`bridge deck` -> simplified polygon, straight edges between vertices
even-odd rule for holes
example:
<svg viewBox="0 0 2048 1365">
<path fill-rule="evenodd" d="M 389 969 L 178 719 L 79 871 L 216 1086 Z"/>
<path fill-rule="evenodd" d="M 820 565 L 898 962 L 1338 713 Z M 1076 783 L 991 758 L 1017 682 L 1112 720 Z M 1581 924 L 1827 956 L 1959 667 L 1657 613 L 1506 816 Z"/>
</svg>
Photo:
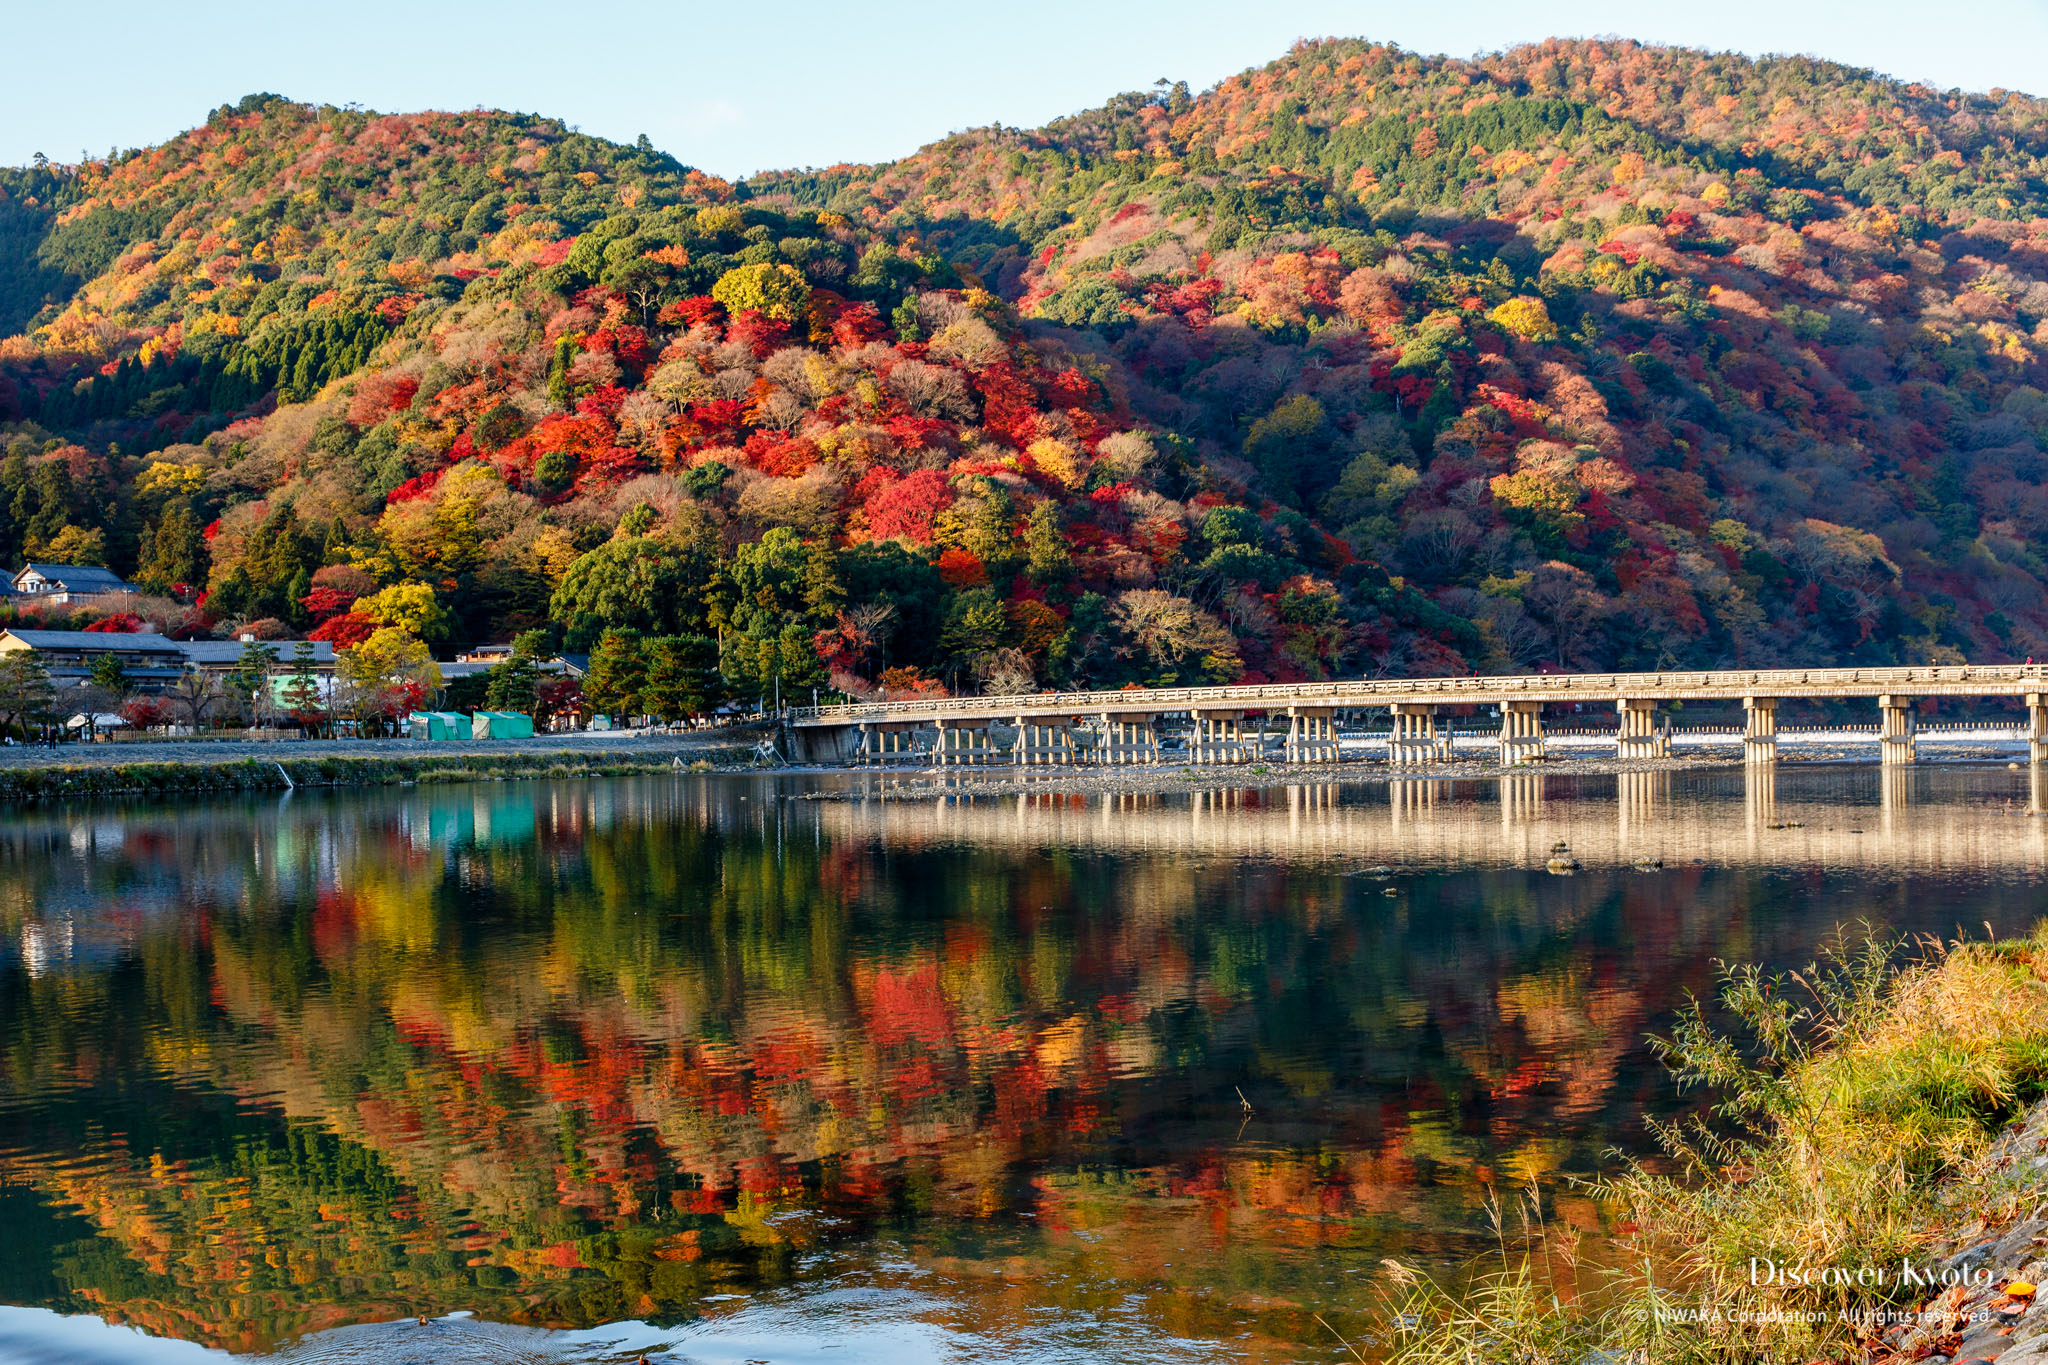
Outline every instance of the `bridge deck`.
<svg viewBox="0 0 2048 1365">
<path fill-rule="evenodd" d="M 1697 672 L 1491 676 L 1413 680 L 1346 680 L 1307 683 L 941 698 L 795 708 L 790 722 L 811 728 L 867 724 L 1187 712 L 1192 709 L 1284 710 L 1292 706 L 1364 709 L 1401 703 L 1447 705 L 1534 701 L 1556 704 L 1615 702 L 1624 699 L 1665 701 L 1736 700 L 1748 696 L 1784 699 L 1907 697 L 2017 697 L 2048 691 L 2048 664 L 1838 669 L 1733 670 Z"/>
</svg>

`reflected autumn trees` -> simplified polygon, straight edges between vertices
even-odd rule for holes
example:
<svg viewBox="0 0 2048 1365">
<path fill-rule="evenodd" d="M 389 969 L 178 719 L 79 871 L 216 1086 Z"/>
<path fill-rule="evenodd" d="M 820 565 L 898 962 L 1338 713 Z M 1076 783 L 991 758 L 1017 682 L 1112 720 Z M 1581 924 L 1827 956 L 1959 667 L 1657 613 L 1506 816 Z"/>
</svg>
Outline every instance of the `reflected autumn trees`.
<svg viewBox="0 0 2048 1365">
<path fill-rule="evenodd" d="M 100 1313 L 156 1331 L 245 1350 L 337 1322 L 462 1309 L 539 1325 L 689 1317 L 710 1294 L 802 1277 L 817 1253 L 888 1238 L 935 1264 L 1017 1259 L 1069 1269 L 1061 1284 L 1170 1283 L 1188 1291 L 1161 1308 L 1177 1331 L 1287 1330 L 1328 1297 L 1334 1275 L 1387 1254 L 1458 1256 L 1489 1184 L 1583 1172 L 1667 1093 L 1640 1040 L 1684 991 L 1711 985 L 1711 958 L 1767 955 L 1888 902 L 1848 885 L 1828 891 L 1751 866 L 1555 877 L 1510 865 L 1373 876 L 1339 859 L 1300 861 L 963 838 L 910 807 L 893 827 L 769 783 L 681 777 L 589 784 L 499 784 L 145 811 L 27 815 L 0 829 L 0 1202 L 16 1243 L 0 1255 L 0 1300 Z M 2020 916 L 2019 894 L 1993 879 L 1959 891 L 1977 918 Z M 1244 819 L 1284 808 L 1283 792 L 1235 795 Z M 1563 1190 L 1562 1215 L 1597 1228 L 1596 1210 Z M 1348 795 L 1316 818 L 1356 815 Z"/>
</svg>

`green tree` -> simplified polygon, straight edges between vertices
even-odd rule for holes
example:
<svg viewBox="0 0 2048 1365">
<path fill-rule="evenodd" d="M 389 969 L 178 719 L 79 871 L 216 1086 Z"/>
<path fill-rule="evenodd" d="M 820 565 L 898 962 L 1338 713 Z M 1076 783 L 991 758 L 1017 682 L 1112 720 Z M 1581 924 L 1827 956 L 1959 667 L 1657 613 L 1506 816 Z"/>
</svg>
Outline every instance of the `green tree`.
<svg viewBox="0 0 2048 1365">
<path fill-rule="evenodd" d="M 1335 446 L 1336 434 L 1321 403 L 1307 394 L 1294 394 L 1252 424 L 1243 449 L 1248 460 L 1260 470 L 1267 488 L 1278 498 L 1298 503 L 1317 495 L 1333 483 L 1336 476 Z"/>
<path fill-rule="evenodd" d="M 268 678 L 277 661 L 272 647 L 263 642 L 251 639 L 245 642 L 235 665 L 225 679 L 228 692 L 239 701 L 253 723 L 260 718 L 269 701 Z"/>
<path fill-rule="evenodd" d="M 779 696 L 786 704 L 808 694 L 810 689 L 825 685 L 827 675 L 814 645 L 814 633 L 801 623 L 792 621 L 779 630 L 765 624 L 753 632 L 730 632 L 724 637 L 720 663 L 722 673 L 737 696 L 762 698 L 772 707 Z"/>
<path fill-rule="evenodd" d="M 976 673 L 1008 642 L 1009 624 L 1000 600 L 992 588 L 982 587 L 957 594 L 948 605 L 939 646 L 949 665 L 957 671 Z"/>
<path fill-rule="evenodd" d="M 740 632 L 778 631 L 793 618 L 808 616 L 807 593 L 811 554 L 793 528 L 779 527 L 767 531 L 759 541 L 738 548 L 725 575 L 723 609 L 724 623 Z"/>
<path fill-rule="evenodd" d="M 646 711 L 667 723 L 707 713 L 724 697 L 716 643 L 703 635 L 658 637 L 647 642 L 643 701 Z"/>
<path fill-rule="evenodd" d="M 924 666 L 933 663 L 947 597 L 946 585 L 933 564 L 894 541 L 858 545 L 839 554 L 837 569 L 849 603 L 889 608 L 881 618 L 889 623 L 881 663 Z"/>
<path fill-rule="evenodd" d="M 302 726 L 324 718 L 326 707 L 322 697 L 312 643 L 305 641 L 295 643 L 290 673 L 283 692 L 283 705 Z M 438 670 L 434 669 L 431 676 L 438 681 Z"/>
<path fill-rule="evenodd" d="M 126 693 L 128 686 L 127 676 L 121 659 L 113 652 L 103 652 L 94 659 L 89 670 L 89 680 L 93 685 L 118 696 Z"/>
<path fill-rule="evenodd" d="M 715 534 L 680 542 L 672 537 L 618 537 L 580 557 L 570 567 L 550 600 L 550 616 L 564 627 L 569 648 L 586 647 L 608 628 L 627 628 L 652 633 L 701 633 L 705 625 L 707 589 L 715 573 Z"/>
<path fill-rule="evenodd" d="M 515 636 L 509 656 L 505 661 L 489 671 L 485 699 L 488 709 L 515 711 L 533 714 L 537 691 L 542 681 L 541 662 L 554 656 L 550 633 L 545 629 L 534 629 Z"/>
<path fill-rule="evenodd" d="M 1071 553 L 1056 503 L 1048 498 L 1034 505 L 1028 514 L 1025 536 L 1025 547 L 1029 571 L 1033 579 L 1043 585 L 1067 581 L 1073 574 Z"/>
<path fill-rule="evenodd" d="M 180 503 L 168 507 L 152 529 L 144 534 L 137 576 L 139 584 L 159 594 L 169 594 L 178 585 L 196 585 L 205 583 L 209 563 L 208 546 L 198 519 L 190 507 Z"/>
<path fill-rule="evenodd" d="M 643 695 L 647 678 L 647 669 L 642 638 L 638 630 L 627 628 L 613 628 L 603 631 L 591 656 L 589 666 L 583 681 L 583 695 L 591 710 L 620 719 L 642 714 L 645 709 Z"/>
<path fill-rule="evenodd" d="M 43 663 L 31 650 L 22 649 L 0 654 L 0 736 L 20 726 L 26 739 L 32 727 L 45 722 L 50 718 L 55 701 L 55 688 Z"/>
</svg>

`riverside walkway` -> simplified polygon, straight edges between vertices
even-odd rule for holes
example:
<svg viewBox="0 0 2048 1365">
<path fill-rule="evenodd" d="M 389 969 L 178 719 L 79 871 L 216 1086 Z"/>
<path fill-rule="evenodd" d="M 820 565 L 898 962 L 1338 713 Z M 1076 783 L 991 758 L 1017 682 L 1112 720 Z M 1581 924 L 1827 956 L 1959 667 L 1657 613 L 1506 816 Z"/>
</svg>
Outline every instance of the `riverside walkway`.
<svg viewBox="0 0 2048 1365">
<path fill-rule="evenodd" d="M 929 761 L 939 765 L 1149 763 L 1162 761 L 1161 720 L 1182 721 L 1188 759 L 1206 763 L 1250 762 L 1273 757 L 1296 763 L 1338 762 L 1337 722 L 1383 711 L 1390 717 L 1389 763 L 1414 767 L 1448 760 L 1451 748 L 1439 714 L 1447 708 L 1481 708 L 1498 714 L 1500 758 L 1510 764 L 1544 758 L 1545 708 L 1614 708 L 1616 756 L 1625 760 L 1669 755 L 1672 719 L 1658 710 L 1672 702 L 1739 701 L 1745 713 L 1744 748 L 1748 762 L 1774 762 L 1778 743 L 1777 707 L 1787 700 L 1868 700 L 1875 703 L 1879 754 L 1890 765 L 1917 760 L 1918 703 L 1923 699 L 2004 699 L 2024 705 L 2031 761 L 2048 763 L 2048 664 L 1494 676 L 1400 680 L 1341 680 L 1306 683 L 935 698 L 794 708 L 787 717 L 795 757 L 808 761 L 870 762 Z M 1267 754 L 1267 741 L 1277 727 L 1278 753 Z"/>
</svg>

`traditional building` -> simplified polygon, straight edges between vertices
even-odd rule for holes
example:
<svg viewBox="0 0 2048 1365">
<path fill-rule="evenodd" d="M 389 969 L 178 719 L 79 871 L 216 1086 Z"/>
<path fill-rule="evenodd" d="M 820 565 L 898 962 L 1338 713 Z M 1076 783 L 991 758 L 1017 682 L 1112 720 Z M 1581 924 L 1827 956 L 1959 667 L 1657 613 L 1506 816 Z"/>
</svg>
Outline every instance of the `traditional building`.
<svg viewBox="0 0 2048 1365">
<path fill-rule="evenodd" d="M 106 568 L 30 562 L 13 576 L 9 584 L 10 593 L 19 597 L 28 597 L 58 605 L 72 605 L 111 595 L 138 592 L 137 588 Z"/>
<path fill-rule="evenodd" d="M 9 629 L 0 632 L 0 652 L 33 651 L 59 689 L 86 680 L 99 657 L 110 654 L 120 661 L 129 686 L 137 692 L 159 692 L 173 685 L 189 666 L 181 644 L 160 634 L 138 633 Z"/>
<path fill-rule="evenodd" d="M 186 670 L 226 675 L 240 665 L 246 641 L 173 641 L 159 634 L 143 633 L 9 629 L 0 632 L 0 653 L 32 649 L 59 688 L 84 680 L 100 656 L 111 654 L 121 662 L 128 685 L 136 692 L 167 691 Z M 332 643 L 312 642 L 311 664 L 323 696 L 330 690 L 336 659 Z M 298 641 L 262 641 L 260 646 L 274 657 L 272 677 L 284 680 L 293 668 Z"/>
<path fill-rule="evenodd" d="M 233 672 L 240 664 L 247 641 L 190 640 L 176 643 L 190 667 L 214 673 Z M 275 668 L 289 671 L 293 668 L 300 642 L 287 640 L 257 641 L 275 659 Z M 310 664 L 315 673 L 325 675 L 334 672 L 336 657 L 333 643 L 325 641 L 315 641 L 311 643 Z"/>
</svg>

